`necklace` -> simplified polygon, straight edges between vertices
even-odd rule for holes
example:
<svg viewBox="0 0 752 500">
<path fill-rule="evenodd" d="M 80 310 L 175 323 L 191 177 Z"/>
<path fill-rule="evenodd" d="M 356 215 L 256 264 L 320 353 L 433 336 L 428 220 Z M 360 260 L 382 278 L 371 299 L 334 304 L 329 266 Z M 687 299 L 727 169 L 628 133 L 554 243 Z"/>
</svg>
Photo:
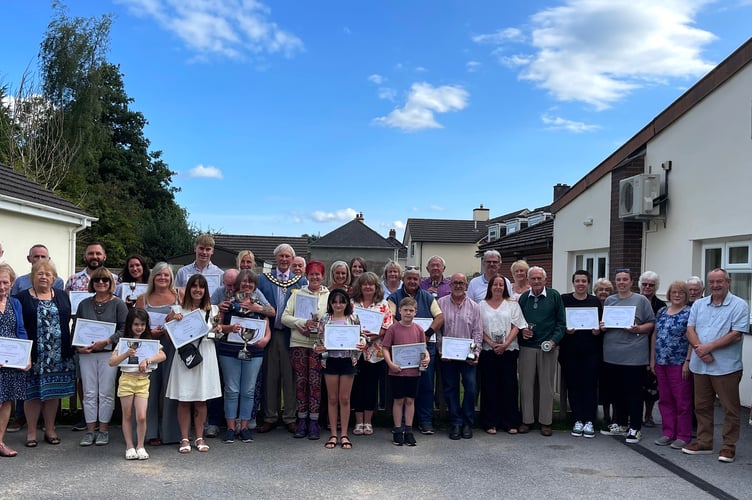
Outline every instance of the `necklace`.
<svg viewBox="0 0 752 500">
<path fill-rule="evenodd" d="M 52 289 L 48 290 L 49 291 L 44 293 L 46 294 L 49 293 L 50 297 L 49 299 L 45 299 L 41 297 L 39 292 L 37 291 L 35 287 L 32 287 L 33 292 L 33 296 L 37 298 L 39 300 L 50 300 L 54 297 L 54 293 Z"/>
</svg>

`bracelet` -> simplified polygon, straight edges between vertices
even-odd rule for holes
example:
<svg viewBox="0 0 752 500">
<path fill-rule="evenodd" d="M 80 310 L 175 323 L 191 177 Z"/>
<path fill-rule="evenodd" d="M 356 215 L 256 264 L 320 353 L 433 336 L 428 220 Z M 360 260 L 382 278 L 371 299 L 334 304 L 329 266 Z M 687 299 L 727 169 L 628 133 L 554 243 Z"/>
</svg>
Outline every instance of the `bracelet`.
<svg viewBox="0 0 752 500">
<path fill-rule="evenodd" d="M 690 359 L 689 358 L 684 361 L 686 362 L 690 362 Z"/>
</svg>

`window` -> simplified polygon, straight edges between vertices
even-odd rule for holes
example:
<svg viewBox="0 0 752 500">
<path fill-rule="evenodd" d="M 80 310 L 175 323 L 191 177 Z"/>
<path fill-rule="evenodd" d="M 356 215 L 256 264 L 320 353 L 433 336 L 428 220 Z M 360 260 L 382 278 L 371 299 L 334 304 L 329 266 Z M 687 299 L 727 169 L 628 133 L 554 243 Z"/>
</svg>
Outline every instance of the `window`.
<svg viewBox="0 0 752 500">
<path fill-rule="evenodd" d="M 499 232 L 499 224 L 493 224 L 488 227 L 488 241 L 494 241 L 498 239 L 500 237 Z"/>
<path fill-rule="evenodd" d="M 414 257 L 417 245 L 417 243 L 411 243 L 410 248 L 410 257 Z"/>
<path fill-rule="evenodd" d="M 729 241 L 731 242 L 711 243 L 703 245 L 702 279 L 706 281 L 707 273 L 716 268 L 723 268 L 727 270 L 732 280 L 730 289 L 731 293 L 744 299 L 749 303 L 752 299 L 752 263 L 750 259 L 750 248 L 752 242 L 748 241 Z"/>
<path fill-rule="evenodd" d="M 608 278 L 608 253 L 604 251 L 605 252 L 597 252 L 582 254 L 576 254 L 574 257 L 574 267 L 570 275 L 575 271 L 583 269 L 591 273 L 592 279 L 588 292 L 592 294 L 592 284 L 599 279 L 604 278 Z"/>
</svg>

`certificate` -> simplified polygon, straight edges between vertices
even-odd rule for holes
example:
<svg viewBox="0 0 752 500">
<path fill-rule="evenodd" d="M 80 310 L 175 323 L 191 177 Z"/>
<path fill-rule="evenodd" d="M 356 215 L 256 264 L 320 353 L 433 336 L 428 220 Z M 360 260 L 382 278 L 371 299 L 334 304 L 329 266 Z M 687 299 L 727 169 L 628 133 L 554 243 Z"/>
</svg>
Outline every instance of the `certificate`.
<svg viewBox="0 0 752 500">
<path fill-rule="evenodd" d="M 247 344 L 253 344 L 264 338 L 266 327 L 266 321 L 258 319 L 232 316 L 229 324 L 234 325 L 240 323 L 241 327 L 256 331 L 252 338 Z M 240 332 L 233 332 L 228 334 L 227 341 L 231 343 L 245 344 Z"/>
<path fill-rule="evenodd" d="M 125 282 L 121 284 L 121 298 L 125 302 L 127 298 L 131 293 L 130 284 Z M 135 290 L 133 292 L 134 296 L 139 296 L 147 292 L 148 284 L 136 284 Z"/>
<path fill-rule="evenodd" d="M 566 319 L 566 329 L 587 330 L 599 329 L 598 308 L 594 307 L 565 307 Z"/>
<path fill-rule="evenodd" d="M 605 328 L 629 328 L 634 325 L 635 320 L 636 306 L 605 306 L 603 309 L 603 320 Z"/>
<path fill-rule="evenodd" d="M 5 368 L 12 368 L 25 369 L 30 360 L 31 350 L 34 341 L 23 339 L 0 337 L 0 364 Z"/>
<path fill-rule="evenodd" d="M 418 324 L 424 331 L 424 332 L 429 328 L 433 321 L 433 318 L 414 318 L 412 323 Z"/>
<path fill-rule="evenodd" d="M 209 274 L 207 275 L 203 275 L 207 282 L 208 287 L 210 296 L 220 287 L 222 279 L 223 274 Z"/>
<path fill-rule="evenodd" d="M 303 295 L 296 293 L 295 296 L 295 300 L 294 317 L 310 321 L 318 313 L 318 297 Z"/>
<path fill-rule="evenodd" d="M 153 329 L 163 327 L 166 321 L 166 313 L 148 312 L 148 314 L 150 321 L 150 327 Z"/>
<path fill-rule="evenodd" d="M 470 346 L 474 340 L 467 338 L 443 337 L 442 342 L 442 359 L 459 360 L 466 360 L 470 351 Z"/>
<path fill-rule="evenodd" d="M 72 343 L 73 346 L 87 347 L 99 341 L 109 339 L 115 333 L 116 325 L 115 323 L 104 322 L 85 319 L 76 319 L 75 328 Z"/>
<path fill-rule="evenodd" d="M 360 325 L 332 325 L 328 324 L 325 326 L 324 339 L 324 345 L 327 350 L 357 350 L 357 345 L 360 340 Z"/>
<path fill-rule="evenodd" d="M 358 315 L 360 322 L 361 330 L 370 332 L 372 334 L 379 334 L 383 325 L 384 317 L 384 313 L 374 309 L 368 309 L 360 307 L 354 307 L 354 312 Z"/>
<path fill-rule="evenodd" d="M 205 312 L 199 309 L 196 309 L 191 312 L 183 316 L 182 320 L 175 320 L 165 323 L 165 328 L 176 349 L 181 347 L 186 344 L 198 339 L 202 337 L 208 333 L 209 327 L 204 319 Z"/>
<path fill-rule="evenodd" d="M 419 367 L 421 359 L 421 354 L 426 351 L 426 345 L 423 343 L 418 343 L 414 344 L 394 345 L 391 348 L 392 358 L 393 362 L 403 369 L 408 368 L 415 368 Z"/>
<path fill-rule="evenodd" d="M 119 354 L 121 355 L 128 351 L 132 344 L 136 344 L 136 356 L 138 359 L 138 363 L 130 363 L 131 359 L 127 357 L 118 365 L 121 366 L 133 366 L 148 358 L 155 356 L 159 352 L 160 344 L 159 340 L 144 340 L 133 338 L 120 338 L 117 348 Z"/>
<path fill-rule="evenodd" d="M 74 316 L 76 314 L 79 304 L 86 298 L 94 296 L 94 292 L 82 291 L 70 291 L 69 296 L 71 304 L 71 310 Z"/>
</svg>

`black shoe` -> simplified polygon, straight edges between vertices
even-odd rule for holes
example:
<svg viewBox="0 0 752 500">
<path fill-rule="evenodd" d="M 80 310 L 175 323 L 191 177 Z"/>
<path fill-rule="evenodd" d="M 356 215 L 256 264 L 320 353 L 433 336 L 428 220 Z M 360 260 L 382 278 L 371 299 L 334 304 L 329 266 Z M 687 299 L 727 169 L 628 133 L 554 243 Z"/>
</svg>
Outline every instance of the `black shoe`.
<svg viewBox="0 0 752 500">
<path fill-rule="evenodd" d="M 452 425 L 450 429 L 449 436 L 450 439 L 454 440 L 458 440 L 461 438 L 461 434 L 460 425 Z"/>
<path fill-rule="evenodd" d="M 404 441 L 407 446 L 416 446 L 416 441 L 413 433 L 411 432 L 405 432 L 404 437 Z"/>
<path fill-rule="evenodd" d="M 393 431 L 393 444 L 396 446 L 401 446 L 403 445 L 405 441 L 404 434 L 402 431 Z"/>
<path fill-rule="evenodd" d="M 422 435 L 433 435 L 435 431 L 431 423 L 426 423 L 425 424 L 421 424 L 418 428 Z"/>
<path fill-rule="evenodd" d="M 473 437 L 472 429 L 470 425 L 466 424 L 462 426 L 461 437 L 464 439 L 469 439 Z"/>
</svg>

